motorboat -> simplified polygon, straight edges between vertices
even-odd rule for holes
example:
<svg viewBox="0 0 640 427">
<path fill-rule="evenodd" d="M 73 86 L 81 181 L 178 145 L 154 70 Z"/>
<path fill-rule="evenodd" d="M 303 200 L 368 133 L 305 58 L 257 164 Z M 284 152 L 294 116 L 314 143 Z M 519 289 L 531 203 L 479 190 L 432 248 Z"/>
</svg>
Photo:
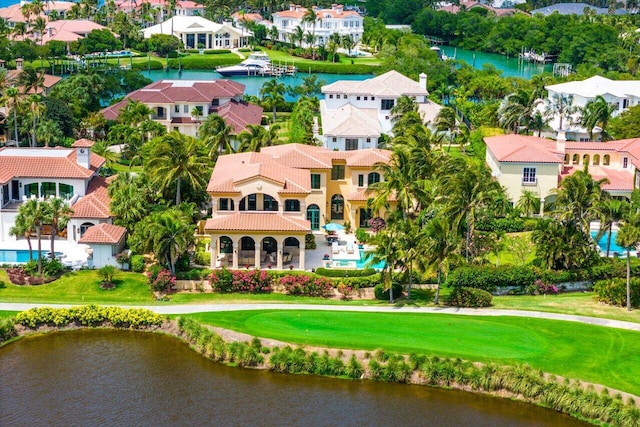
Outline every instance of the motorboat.
<svg viewBox="0 0 640 427">
<path fill-rule="evenodd" d="M 236 65 L 220 67 L 216 68 L 216 71 L 223 76 L 266 76 L 271 75 L 272 68 L 271 67 L 271 61 L 268 55 L 263 52 L 255 52 L 250 54 L 248 58 Z"/>
</svg>

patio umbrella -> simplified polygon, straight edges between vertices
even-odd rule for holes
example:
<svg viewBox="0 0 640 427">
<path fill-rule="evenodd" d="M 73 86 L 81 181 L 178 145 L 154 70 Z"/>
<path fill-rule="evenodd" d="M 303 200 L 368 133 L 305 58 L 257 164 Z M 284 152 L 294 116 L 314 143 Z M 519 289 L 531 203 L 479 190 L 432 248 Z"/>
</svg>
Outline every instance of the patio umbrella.
<svg viewBox="0 0 640 427">
<path fill-rule="evenodd" d="M 323 226 L 323 228 L 327 231 L 340 231 L 344 230 L 344 226 L 336 223 L 329 223 Z"/>
</svg>

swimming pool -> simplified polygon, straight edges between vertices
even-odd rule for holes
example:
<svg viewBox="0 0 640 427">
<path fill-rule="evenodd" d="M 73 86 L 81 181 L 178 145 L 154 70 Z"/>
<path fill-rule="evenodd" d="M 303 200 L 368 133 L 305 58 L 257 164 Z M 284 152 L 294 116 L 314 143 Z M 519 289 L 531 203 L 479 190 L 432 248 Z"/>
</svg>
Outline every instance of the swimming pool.
<svg viewBox="0 0 640 427">
<path fill-rule="evenodd" d="M 30 257 L 30 250 L 18 250 L 0 249 L 0 264 L 28 263 Z M 64 258 L 64 253 L 56 251 L 55 256 L 59 259 Z M 51 256 L 50 252 L 46 251 L 42 251 L 44 257 Z M 37 250 L 33 250 L 33 258 L 37 260 Z"/>
<path fill-rule="evenodd" d="M 610 255 L 615 254 L 622 256 L 626 255 L 626 249 L 616 244 L 617 231 L 612 231 L 611 235 L 612 235 L 610 246 Z M 607 232 L 599 239 L 597 243 L 602 253 L 606 254 L 607 250 L 607 245 L 608 237 L 609 233 Z M 598 233 L 597 229 L 590 232 L 592 239 L 593 237 L 594 241 Z"/>
<path fill-rule="evenodd" d="M 372 260 L 372 254 L 368 253 L 363 250 L 360 250 L 360 260 L 356 261 L 356 265 L 357 269 L 372 268 L 379 271 L 383 269 L 387 264 L 383 261 L 378 262 L 370 265 L 366 265 Z"/>
</svg>

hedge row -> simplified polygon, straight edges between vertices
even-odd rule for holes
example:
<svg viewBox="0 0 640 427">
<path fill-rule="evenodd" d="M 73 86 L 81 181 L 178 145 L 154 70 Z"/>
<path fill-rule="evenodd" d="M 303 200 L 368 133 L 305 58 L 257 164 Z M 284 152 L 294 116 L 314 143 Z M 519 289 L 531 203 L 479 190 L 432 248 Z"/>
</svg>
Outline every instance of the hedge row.
<svg viewBox="0 0 640 427">
<path fill-rule="evenodd" d="M 447 305 L 458 307 L 489 307 L 492 303 L 492 297 L 490 293 L 481 289 L 465 287 L 455 287 L 446 300 Z"/>
<path fill-rule="evenodd" d="M 618 278 L 614 278 L 597 281 L 594 285 L 593 289 L 596 295 L 597 300 L 604 303 L 623 307 L 627 305 L 626 288 L 626 279 Z M 631 306 L 637 309 L 640 305 L 640 278 L 632 277 L 630 281 Z"/>
<path fill-rule="evenodd" d="M 377 274 L 376 270 L 372 268 L 362 269 L 362 270 L 326 268 L 318 268 L 314 271 L 317 275 L 326 277 L 335 278 L 364 277 L 371 276 Z"/>
<path fill-rule="evenodd" d="M 214 70 L 216 67 L 226 65 L 232 65 L 240 63 L 242 59 L 234 55 L 232 56 L 227 56 L 220 58 L 216 57 L 194 56 L 179 59 L 168 59 L 168 66 L 173 69 L 181 68 L 186 70 L 203 69 L 209 69 Z"/>
<path fill-rule="evenodd" d="M 15 323 L 33 329 L 43 325 L 54 326 L 65 326 L 74 323 L 84 326 L 98 326 L 107 323 L 116 328 L 139 328 L 151 326 L 160 326 L 164 321 L 163 317 L 149 310 L 143 309 L 125 309 L 117 307 L 108 307 L 92 305 L 67 308 L 55 308 L 43 307 L 35 308 L 18 313 L 15 317 Z"/>
</svg>

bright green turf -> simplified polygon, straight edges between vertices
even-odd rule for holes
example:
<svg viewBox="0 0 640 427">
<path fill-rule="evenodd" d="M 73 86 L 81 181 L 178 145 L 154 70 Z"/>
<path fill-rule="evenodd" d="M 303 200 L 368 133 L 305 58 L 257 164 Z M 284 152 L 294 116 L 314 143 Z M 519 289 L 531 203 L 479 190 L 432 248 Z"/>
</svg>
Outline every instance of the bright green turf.
<svg viewBox="0 0 640 427">
<path fill-rule="evenodd" d="M 529 318 L 497 317 L 481 317 L 427 314 L 322 312 L 318 311 L 240 311 L 236 312 L 193 314 L 195 318 L 204 322 L 261 337 L 266 337 L 293 343 L 341 348 L 374 350 L 380 348 L 389 351 L 404 353 L 412 352 L 449 357 L 460 357 L 471 361 L 496 362 L 501 364 L 524 363 L 554 374 L 601 384 L 635 394 L 640 394 L 640 333 L 576 323 Z"/>
</svg>

